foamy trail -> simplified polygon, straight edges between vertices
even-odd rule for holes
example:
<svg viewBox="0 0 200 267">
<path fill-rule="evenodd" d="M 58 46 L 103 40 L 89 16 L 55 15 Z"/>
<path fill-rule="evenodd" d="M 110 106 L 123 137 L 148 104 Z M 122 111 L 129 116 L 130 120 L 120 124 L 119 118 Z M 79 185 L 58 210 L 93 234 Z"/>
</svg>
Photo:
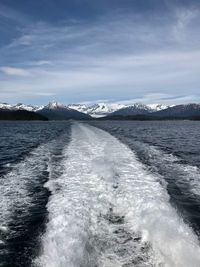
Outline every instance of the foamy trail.
<svg viewBox="0 0 200 267">
<path fill-rule="evenodd" d="M 152 145 L 145 144 L 141 142 L 134 142 L 134 147 L 138 152 L 139 154 L 144 155 L 146 156 L 145 160 L 147 164 L 149 164 L 156 167 L 156 171 L 159 171 L 159 169 L 162 169 L 162 173 L 164 173 L 168 174 L 169 178 L 167 179 L 172 179 L 178 185 L 180 184 L 182 187 L 183 183 L 187 186 L 189 191 L 193 194 L 197 196 L 200 196 L 200 171 L 198 167 L 196 166 L 192 166 L 182 162 L 181 159 L 174 155 L 165 153 L 165 152 L 161 150 L 157 147 Z M 176 179 L 174 179 L 174 174 L 176 177 Z"/>
<path fill-rule="evenodd" d="M 32 151 L 23 161 L 16 164 L 12 165 L 11 171 L 9 172 L 0 179 L 0 231 L 2 228 L 4 232 L 9 231 L 9 225 L 12 219 L 12 215 L 16 210 L 21 209 L 24 213 L 32 204 L 32 196 L 30 190 L 31 184 L 35 184 L 35 186 L 41 182 L 40 174 L 47 170 L 47 165 L 49 157 L 49 153 L 47 145 L 42 145 Z"/>
<path fill-rule="evenodd" d="M 166 191 L 162 177 L 152 174 L 146 170 L 144 166 L 130 149 L 106 132 L 91 126 L 79 124 L 73 124 L 72 129 L 72 139 L 70 144 L 64 152 L 62 164 L 64 169 L 63 174 L 55 180 L 53 176 L 46 185 L 52 193 L 48 203 L 49 220 L 47 224 L 46 232 L 42 239 L 42 249 L 40 257 L 35 260 L 37 265 L 52 267 L 104 266 L 108 267 L 113 266 L 179 266 L 200 266 L 200 249 L 198 240 L 192 230 L 183 221 L 169 202 L 169 197 Z"/>
</svg>

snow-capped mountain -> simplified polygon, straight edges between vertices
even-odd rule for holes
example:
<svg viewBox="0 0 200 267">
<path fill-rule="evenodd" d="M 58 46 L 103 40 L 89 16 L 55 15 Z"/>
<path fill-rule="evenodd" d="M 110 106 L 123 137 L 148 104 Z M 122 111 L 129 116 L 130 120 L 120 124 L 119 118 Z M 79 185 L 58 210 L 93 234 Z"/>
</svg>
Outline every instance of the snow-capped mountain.
<svg viewBox="0 0 200 267">
<path fill-rule="evenodd" d="M 43 108 L 48 109 L 54 110 L 59 109 L 69 109 L 69 107 L 68 106 L 61 103 L 54 101 L 56 102 L 49 102 L 47 105 L 43 106 Z"/>
<path fill-rule="evenodd" d="M 13 108 L 14 107 L 10 104 L 6 103 L 0 103 L 0 109 L 8 110 L 12 110 Z"/>
<path fill-rule="evenodd" d="M 45 115 L 45 114 L 54 119 L 61 118 L 79 118 L 88 119 L 92 117 L 97 118 L 108 116 L 119 116 L 142 115 L 146 115 L 150 114 L 163 117 L 169 116 L 183 117 L 200 115 L 200 104 L 193 104 L 173 105 L 169 106 L 161 104 L 145 104 L 137 103 L 131 104 L 109 103 L 85 104 L 71 104 L 67 105 L 56 102 L 51 102 L 44 106 L 38 106 L 28 105 L 20 103 L 16 104 L 0 103 L 0 110 L 7 110 L 12 111 L 23 110 L 35 112 Z"/>
<path fill-rule="evenodd" d="M 51 102 L 46 105 L 42 106 L 38 106 L 28 105 L 20 103 L 16 104 L 1 103 L 0 105 L 0 109 L 9 110 L 21 110 L 34 111 L 36 112 L 45 109 L 53 110 L 62 109 L 71 109 L 91 116 L 95 118 L 98 118 L 106 116 L 115 112 L 121 109 L 125 109 L 129 110 L 129 111 L 138 109 L 139 111 L 141 110 L 145 110 L 149 112 L 153 112 L 162 110 L 167 108 L 169 107 L 164 105 L 158 104 L 151 104 L 147 105 L 141 104 L 131 104 L 109 103 L 105 103 L 87 104 L 73 104 L 65 105 L 61 103 L 54 101 L 55 102 Z"/>
<path fill-rule="evenodd" d="M 188 104 L 176 105 L 169 107 L 166 109 L 158 111 L 154 113 L 154 116 L 167 117 L 185 117 L 200 116 L 200 104 L 196 104 L 192 103 L 193 104 Z"/>
<path fill-rule="evenodd" d="M 59 120 L 76 119 L 89 119 L 91 118 L 89 115 L 82 112 L 80 112 L 65 105 L 57 102 L 51 102 L 42 108 L 37 110 L 36 112 L 46 117 L 51 120 Z"/>
<path fill-rule="evenodd" d="M 11 111 L 18 110 L 22 110 L 33 111 L 37 111 L 39 109 L 43 108 L 43 106 L 39 107 L 41 106 L 38 106 L 28 105 L 20 103 L 16 104 L 0 103 L 0 109 L 7 110 L 13 110 Z"/>
<path fill-rule="evenodd" d="M 152 109 L 146 105 L 142 104 L 136 104 L 138 103 L 131 105 L 130 105 L 122 108 L 108 115 L 115 116 L 126 116 L 142 114 L 143 115 L 148 114 L 152 112 Z"/>
<path fill-rule="evenodd" d="M 134 103 L 136 104 L 128 105 L 109 114 L 109 115 L 114 116 L 123 116 L 140 115 L 146 115 L 150 113 L 156 112 L 167 108 L 169 107 L 161 104 L 151 104 L 147 105 L 139 103 Z"/>
<path fill-rule="evenodd" d="M 80 112 L 86 113 L 95 118 L 98 118 L 103 117 L 112 114 L 116 112 L 118 113 L 119 110 L 127 110 L 128 113 L 134 110 L 133 114 L 134 113 L 140 113 L 143 109 L 142 114 L 147 113 L 159 111 L 168 108 L 168 106 L 160 104 L 150 104 L 146 105 L 138 103 L 132 104 L 111 103 L 110 103 L 99 103 L 90 105 L 84 104 L 71 104 L 67 106 L 69 107 L 76 110 Z"/>
<path fill-rule="evenodd" d="M 147 106 L 154 112 L 160 111 L 168 108 L 174 106 L 172 105 L 168 106 L 170 105 L 156 104 L 148 104 Z"/>
<path fill-rule="evenodd" d="M 101 117 L 106 116 L 109 114 L 122 108 L 126 106 L 125 105 L 116 103 L 99 103 L 90 105 L 84 104 L 72 104 L 68 105 L 68 107 L 87 114 L 95 118 L 97 118 Z"/>
</svg>

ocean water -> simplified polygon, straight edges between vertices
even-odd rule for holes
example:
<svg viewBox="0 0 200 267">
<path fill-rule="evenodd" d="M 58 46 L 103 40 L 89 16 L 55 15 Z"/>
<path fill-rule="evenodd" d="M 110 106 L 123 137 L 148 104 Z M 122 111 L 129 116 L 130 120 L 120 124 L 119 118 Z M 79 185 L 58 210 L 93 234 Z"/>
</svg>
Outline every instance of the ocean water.
<svg viewBox="0 0 200 267">
<path fill-rule="evenodd" d="M 163 122 L 105 121 L 71 122 L 0 122 L 0 266 L 91 267 L 122 267 L 137 266 L 196 267 L 200 266 L 200 155 L 200 123 L 187 121 Z"/>
</svg>

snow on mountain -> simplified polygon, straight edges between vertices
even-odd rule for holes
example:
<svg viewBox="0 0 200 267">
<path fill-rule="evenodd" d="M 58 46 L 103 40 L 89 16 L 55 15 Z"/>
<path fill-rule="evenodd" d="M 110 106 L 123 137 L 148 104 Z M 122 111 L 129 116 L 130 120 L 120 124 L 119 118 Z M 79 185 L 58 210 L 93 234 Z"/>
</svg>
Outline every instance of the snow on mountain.
<svg viewBox="0 0 200 267">
<path fill-rule="evenodd" d="M 133 103 L 135 104 L 130 104 L 124 105 L 120 108 L 113 111 L 107 114 L 108 115 L 114 115 L 125 116 L 134 115 L 143 114 L 143 115 L 159 111 L 168 108 L 168 106 L 160 104 L 151 104 Z"/>
<path fill-rule="evenodd" d="M 147 105 L 139 103 L 128 104 L 114 103 L 107 103 L 85 104 L 73 104 L 65 105 L 55 101 L 51 102 L 44 106 L 38 106 L 28 105 L 20 103 L 16 104 L 0 103 L 0 109 L 11 110 L 16 110 L 39 111 L 45 109 L 53 110 L 64 109 L 66 110 L 69 109 L 75 110 L 79 112 L 84 113 L 91 116 L 95 118 L 100 118 L 119 111 L 122 110 L 124 114 L 135 113 L 137 114 L 141 112 L 144 114 L 160 111 L 168 108 L 170 107 L 165 105 L 159 104 L 147 104 Z"/>
<path fill-rule="evenodd" d="M 138 114 L 142 115 L 145 115 L 153 112 L 153 110 L 149 107 L 146 105 L 138 103 L 135 104 L 126 106 L 120 109 L 109 114 L 109 115 L 114 116 L 123 116 L 140 115 Z"/>
<path fill-rule="evenodd" d="M 114 113 L 122 109 L 136 110 L 140 111 L 141 110 L 146 111 L 145 113 L 155 112 L 158 111 L 168 108 L 168 106 L 160 104 L 149 104 L 147 105 L 139 103 L 130 104 L 110 103 L 98 103 L 96 104 L 89 105 L 85 104 L 72 104 L 68 105 L 68 107 L 84 113 L 88 114 L 93 117 L 98 118 Z"/>
<path fill-rule="evenodd" d="M 126 105 L 115 103 L 98 103 L 96 104 L 89 105 L 85 104 L 72 104 L 68 105 L 68 107 L 87 114 L 93 117 L 97 118 L 105 116 L 126 106 Z"/>
<path fill-rule="evenodd" d="M 154 113 L 155 116 L 168 117 L 174 116 L 175 117 L 185 117 L 196 116 L 200 116 L 200 104 L 190 103 L 192 104 L 188 104 L 176 105 L 166 108 L 168 109 L 158 111 Z"/>
<path fill-rule="evenodd" d="M 48 119 L 53 120 L 58 120 L 77 119 L 89 119 L 91 118 L 89 115 L 74 109 L 70 108 L 67 106 L 63 104 L 56 102 L 50 102 L 50 103 L 43 107 L 42 109 L 38 110 L 37 109 L 37 113 L 41 114 L 47 117 Z"/>
<path fill-rule="evenodd" d="M 23 110 L 32 111 L 36 111 L 41 108 L 42 108 L 42 107 L 30 105 L 28 105 L 20 103 L 16 104 L 0 103 L 0 109 L 9 110 Z"/>
<path fill-rule="evenodd" d="M 65 105 L 55 101 L 56 102 L 50 102 L 42 108 L 46 109 L 54 110 L 59 109 L 69 109 L 69 107 Z"/>
<path fill-rule="evenodd" d="M 30 105 L 26 105 L 21 103 L 17 103 L 19 104 L 14 105 L 14 109 L 17 110 L 23 110 L 32 111 L 36 111 L 37 109 L 37 107 Z"/>
<path fill-rule="evenodd" d="M 0 109 L 9 110 L 13 110 L 13 105 L 6 103 L 0 103 Z"/>
<path fill-rule="evenodd" d="M 84 104 L 68 104 L 70 105 L 66 105 L 70 108 L 76 110 L 80 112 L 87 113 L 87 111 L 89 107 L 88 105 Z"/>
<path fill-rule="evenodd" d="M 166 109 L 172 106 L 169 106 L 161 104 L 147 104 L 147 105 L 151 110 L 152 108 L 153 113 L 154 112 Z"/>
</svg>

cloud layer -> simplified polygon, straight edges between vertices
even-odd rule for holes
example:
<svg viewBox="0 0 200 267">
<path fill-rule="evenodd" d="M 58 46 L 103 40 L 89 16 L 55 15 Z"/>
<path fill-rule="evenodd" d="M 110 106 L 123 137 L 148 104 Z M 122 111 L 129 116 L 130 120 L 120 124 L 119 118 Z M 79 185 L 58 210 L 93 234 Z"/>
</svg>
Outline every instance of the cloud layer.
<svg viewBox="0 0 200 267">
<path fill-rule="evenodd" d="M 3 15 L 0 11 L 0 20 L 7 20 L 7 24 L 16 22 L 18 27 L 12 38 L 0 45 L 0 97 L 3 102 L 7 101 L 12 102 L 23 101 L 37 103 L 45 102 L 53 98 L 67 103 L 72 102 L 94 101 L 100 99 L 106 99 L 112 101 L 121 101 L 129 99 L 152 103 L 156 101 L 168 103 L 176 102 L 196 102 L 200 100 L 199 90 L 200 80 L 199 72 L 200 66 L 200 31 L 198 26 L 200 22 L 200 9 L 197 1 L 190 1 L 190 5 L 174 1 L 166 1 L 166 10 L 159 6 L 153 1 L 148 1 L 149 7 L 145 9 L 146 6 L 129 4 L 126 0 L 124 6 L 118 3 L 118 8 L 112 9 L 106 3 L 94 6 L 95 10 L 102 10 L 88 19 L 81 16 L 66 16 L 66 20 L 38 20 L 33 13 L 31 18 L 22 15 L 20 20 L 18 19 L 19 11 L 7 9 L 8 15 Z M 80 14 L 85 13 L 82 9 L 77 9 Z"/>
</svg>

